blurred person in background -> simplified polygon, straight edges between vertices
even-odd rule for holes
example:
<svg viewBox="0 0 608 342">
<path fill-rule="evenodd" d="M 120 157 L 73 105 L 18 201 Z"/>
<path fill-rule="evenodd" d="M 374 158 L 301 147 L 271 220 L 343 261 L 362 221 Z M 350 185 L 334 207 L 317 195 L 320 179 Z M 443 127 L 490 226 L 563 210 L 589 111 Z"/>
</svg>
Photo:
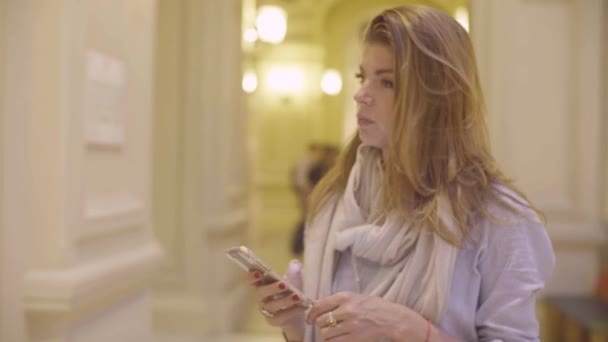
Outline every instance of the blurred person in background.
<svg viewBox="0 0 608 342">
<path fill-rule="evenodd" d="M 305 236 L 304 270 L 296 261 L 290 265 L 287 279 L 297 286 L 303 282 L 304 293 L 315 301 L 309 312 L 295 305 L 303 299 L 289 293 L 282 282 L 258 285 L 259 274 L 248 273 L 247 281 L 255 286 L 259 305 L 269 324 L 280 327 L 287 341 L 396 341 L 419 342 L 442 341 L 539 341 L 539 328 L 535 311 L 535 298 L 554 268 L 554 253 L 538 211 L 501 171 L 491 153 L 485 120 L 485 109 L 472 44 L 466 31 L 451 16 L 432 8 L 412 5 L 389 9 L 374 17 L 366 30 L 359 76 L 361 84 L 355 96 L 358 107 L 358 133 L 341 154 L 336 165 L 318 184 L 311 197 Z"/>
<path fill-rule="evenodd" d="M 323 157 L 324 148 L 322 144 L 316 143 L 310 143 L 308 147 L 307 155 L 295 164 L 290 171 L 290 181 L 292 189 L 296 195 L 299 207 L 302 213 L 304 213 L 306 209 L 306 200 L 312 189 L 312 185 L 309 178 L 309 174 L 312 167 L 318 163 Z"/>
<path fill-rule="evenodd" d="M 309 164 L 306 183 L 309 190 L 304 194 L 302 200 L 303 202 L 301 214 L 301 218 L 296 227 L 292 240 L 292 253 L 297 256 L 301 256 L 304 249 L 304 240 L 305 218 L 307 214 L 308 202 L 308 196 L 315 186 L 322 178 L 334 165 L 339 152 L 338 147 L 327 144 L 325 145 L 320 145 L 320 149 L 321 153 L 319 158 L 311 164 Z"/>
<path fill-rule="evenodd" d="M 339 153 L 339 148 L 333 145 L 327 144 L 322 146 L 322 153 L 320 158 L 311 167 L 308 173 L 308 180 L 313 190 L 316 185 L 329 170 L 335 165 L 337 157 Z"/>
</svg>

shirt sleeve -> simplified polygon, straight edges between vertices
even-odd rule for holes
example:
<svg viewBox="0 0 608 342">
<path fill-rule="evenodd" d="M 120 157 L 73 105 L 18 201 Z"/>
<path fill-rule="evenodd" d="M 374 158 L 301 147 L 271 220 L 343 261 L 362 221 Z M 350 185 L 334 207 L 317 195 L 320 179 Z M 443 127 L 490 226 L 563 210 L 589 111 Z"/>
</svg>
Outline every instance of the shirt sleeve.
<svg viewBox="0 0 608 342">
<path fill-rule="evenodd" d="M 538 320 L 536 314 L 536 295 L 544 286 L 545 282 L 552 272 L 555 264 L 555 258 L 549 237 L 543 225 L 536 222 L 527 222 L 508 225 L 498 224 L 487 229 L 485 248 L 479 251 L 478 267 L 481 277 L 481 286 L 475 322 L 479 342 L 501 341 L 505 342 L 540 341 Z"/>
</svg>

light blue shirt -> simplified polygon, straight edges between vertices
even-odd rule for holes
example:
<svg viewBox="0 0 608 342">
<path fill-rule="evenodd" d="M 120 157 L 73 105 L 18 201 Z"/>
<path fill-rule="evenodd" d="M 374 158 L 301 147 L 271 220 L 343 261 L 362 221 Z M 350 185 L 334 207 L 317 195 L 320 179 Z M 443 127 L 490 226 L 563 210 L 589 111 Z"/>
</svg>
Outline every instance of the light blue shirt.
<svg viewBox="0 0 608 342">
<path fill-rule="evenodd" d="M 482 219 L 471 232 L 471 237 L 459 251 L 455 263 L 446 311 L 437 324 L 440 329 L 452 336 L 467 342 L 480 341 L 484 342 L 497 341 L 509 342 L 540 341 L 538 320 L 535 312 L 536 300 L 535 296 L 553 271 L 555 261 L 552 246 L 545 229 L 541 223 L 524 221 L 520 217 L 518 222 L 492 221 L 488 219 Z M 356 285 L 352 256 L 349 249 L 340 256 L 335 269 L 332 292 L 346 291 L 358 292 L 358 288 L 364 288 L 380 265 L 357 257 L 355 261 L 361 284 Z M 506 214 L 510 218 L 514 218 L 513 214 Z"/>
</svg>

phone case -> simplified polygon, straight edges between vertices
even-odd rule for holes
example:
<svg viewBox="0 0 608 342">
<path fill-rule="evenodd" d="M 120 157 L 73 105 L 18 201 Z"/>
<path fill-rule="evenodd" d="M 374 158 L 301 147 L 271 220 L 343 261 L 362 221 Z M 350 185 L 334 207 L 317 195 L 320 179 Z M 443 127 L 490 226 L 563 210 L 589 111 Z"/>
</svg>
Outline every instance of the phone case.
<svg viewBox="0 0 608 342">
<path fill-rule="evenodd" d="M 303 300 L 298 304 L 304 307 L 308 307 L 312 305 L 312 301 L 299 290 L 288 282 L 279 274 L 268 266 L 250 249 L 244 246 L 232 247 L 226 250 L 227 257 L 236 263 L 246 271 L 258 271 L 262 273 L 262 284 L 269 284 L 277 281 L 281 281 L 286 284 L 287 288 L 293 293 L 298 295 Z"/>
</svg>

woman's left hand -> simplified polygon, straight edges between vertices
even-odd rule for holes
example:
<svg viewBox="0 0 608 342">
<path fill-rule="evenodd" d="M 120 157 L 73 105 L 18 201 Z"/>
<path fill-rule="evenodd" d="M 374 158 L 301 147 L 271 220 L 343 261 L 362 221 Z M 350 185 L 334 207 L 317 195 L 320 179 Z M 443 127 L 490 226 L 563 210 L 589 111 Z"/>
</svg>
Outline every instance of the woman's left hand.
<svg viewBox="0 0 608 342">
<path fill-rule="evenodd" d="M 393 303 L 377 297 L 347 292 L 341 292 L 316 301 L 307 317 L 307 322 L 319 327 L 321 335 L 325 341 L 339 342 L 344 341 L 354 342 L 359 341 L 375 341 L 382 338 L 398 341 L 407 337 L 407 341 L 425 341 L 427 321 L 421 316 L 405 306 Z M 334 325 L 330 325 L 332 316 L 336 321 Z"/>
</svg>

